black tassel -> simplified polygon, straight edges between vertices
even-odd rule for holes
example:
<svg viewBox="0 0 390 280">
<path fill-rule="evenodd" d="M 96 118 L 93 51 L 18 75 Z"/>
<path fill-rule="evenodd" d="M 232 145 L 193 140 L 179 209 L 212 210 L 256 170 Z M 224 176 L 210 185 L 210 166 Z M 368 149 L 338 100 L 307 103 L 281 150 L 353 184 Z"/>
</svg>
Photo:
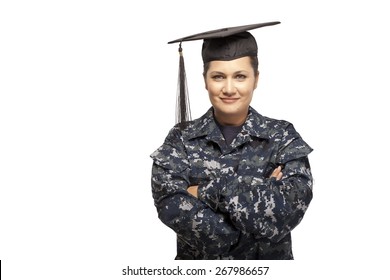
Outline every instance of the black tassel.
<svg viewBox="0 0 390 280">
<path fill-rule="evenodd" d="M 183 54 L 181 46 L 181 42 L 179 45 L 179 52 L 180 56 L 179 61 L 179 72 L 177 92 L 176 113 L 176 121 L 182 129 L 185 128 L 187 123 L 191 120 L 191 116 L 189 98 L 185 69 L 184 62 Z"/>
</svg>

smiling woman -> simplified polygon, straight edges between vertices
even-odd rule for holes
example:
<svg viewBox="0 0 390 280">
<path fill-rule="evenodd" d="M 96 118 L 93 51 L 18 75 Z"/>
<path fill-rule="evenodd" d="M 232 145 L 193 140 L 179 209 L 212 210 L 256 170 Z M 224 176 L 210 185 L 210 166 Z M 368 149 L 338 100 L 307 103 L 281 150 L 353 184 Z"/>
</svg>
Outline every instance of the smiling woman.
<svg viewBox="0 0 390 280">
<path fill-rule="evenodd" d="M 252 68 L 250 61 L 250 57 L 244 57 L 228 61 L 213 61 L 209 63 L 208 70 L 205 74 L 205 84 L 208 91 L 210 100 L 214 110 L 214 116 L 219 123 L 223 125 L 235 126 L 242 125 L 247 117 L 249 105 L 252 99 L 254 89 L 256 89 L 259 75 L 258 71 Z"/>
<path fill-rule="evenodd" d="M 204 67 L 204 82 L 212 106 L 201 118 L 191 121 L 184 116 L 169 133 L 164 142 L 151 156 L 153 160 L 152 175 L 152 190 L 154 201 L 160 220 L 177 234 L 177 259 L 293 259 L 291 240 L 291 232 L 301 221 L 312 199 L 312 188 L 313 182 L 308 157 L 312 149 L 301 137 L 291 123 L 262 116 L 250 104 L 259 79 L 256 39 L 247 31 L 256 28 L 278 24 L 280 22 L 271 22 L 216 30 L 182 38 L 171 42 L 180 42 L 180 52 L 182 41 L 203 39 L 202 56 Z M 180 94 L 178 108 L 188 109 L 188 96 Z M 184 70 L 182 57 L 180 70 Z M 185 75 L 178 75 L 182 80 Z"/>
</svg>

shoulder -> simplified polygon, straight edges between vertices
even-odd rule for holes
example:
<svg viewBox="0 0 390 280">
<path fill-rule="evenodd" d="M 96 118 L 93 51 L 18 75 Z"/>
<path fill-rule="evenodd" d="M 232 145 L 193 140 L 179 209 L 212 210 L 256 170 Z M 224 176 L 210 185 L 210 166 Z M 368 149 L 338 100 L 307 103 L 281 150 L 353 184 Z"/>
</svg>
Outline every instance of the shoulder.
<svg viewBox="0 0 390 280">
<path fill-rule="evenodd" d="M 272 139 L 281 138 L 287 133 L 297 132 L 296 131 L 292 123 L 288 121 L 281 119 L 272 118 L 267 116 L 262 115 L 252 108 L 250 108 L 249 116 L 246 122 L 246 129 L 250 131 L 250 133 L 261 137 Z"/>
<path fill-rule="evenodd" d="M 215 122 L 213 120 L 212 113 L 211 108 L 201 117 L 194 120 L 183 123 L 179 123 L 173 126 L 169 131 L 164 141 L 164 145 L 173 146 L 177 146 L 189 139 L 201 135 L 205 135 L 209 132 L 211 123 Z"/>
<path fill-rule="evenodd" d="M 259 127 L 257 131 L 261 131 L 263 136 L 265 136 L 275 144 L 278 150 L 278 161 L 283 164 L 294 159 L 301 158 L 305 157 L 310 154 L 313 150 L 302 138 L 295 128 L 291 122 L 285 120 L 272 118 L 260 115 L 256 111 L 253 115 Z"/>
<path fill-rule="evenodd" d="M 172 130 L 177 133 L 180 133 L 183 141 L 187 140 L 210 134 L 216 127 L 216 125 L 213 116 L 213 111 L 211 107 L 205 114 L 198 118 L 183 124 L 176 124 Z"/>
</svg>

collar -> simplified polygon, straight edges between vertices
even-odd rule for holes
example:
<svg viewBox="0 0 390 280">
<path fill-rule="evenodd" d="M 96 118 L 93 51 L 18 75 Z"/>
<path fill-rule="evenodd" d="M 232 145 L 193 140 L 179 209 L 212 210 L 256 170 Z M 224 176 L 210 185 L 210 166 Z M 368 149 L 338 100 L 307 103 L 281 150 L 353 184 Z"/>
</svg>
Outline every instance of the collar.
<svg viewBox="0 0 390 280">
<path fill-rule="evenodd" d="M 214 119 L 212 106 L 203 116 L 193 121 L 183 132 L 183 137 L 188 140 L 200 137 L 205 137 L 210 140 L 215 142 L 220 143 L 220 141 L 224 142 L 224 139 Z M 265 139 L 270 139 L 271 137 L 269 133 L 268 124 L 267 118 L 258 113 L 256 110 L 249 106 L 249 112 L 246 120 L 243 125 L 241 133 L 238 135 L 239 141 L 235 142 L 241 142 L 247 140 L 248 136 L 250 136 Z"/>
</svg>

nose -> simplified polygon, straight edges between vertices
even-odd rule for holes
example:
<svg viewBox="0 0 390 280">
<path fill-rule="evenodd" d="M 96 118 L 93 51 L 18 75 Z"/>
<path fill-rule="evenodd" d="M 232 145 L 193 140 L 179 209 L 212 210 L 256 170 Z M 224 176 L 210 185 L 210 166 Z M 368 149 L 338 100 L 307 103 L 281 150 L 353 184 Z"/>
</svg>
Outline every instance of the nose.
<svg viewBox="0 0 390 280">
<path fill-rule="evenodd" d="M 231 96 L 235 94 L 237 90 L 234 83 L 233 79 L 229 79 L 229 78 L 225 80 L 224 87 L 222 88 L 222 92 L 224 95 Z"/>
</svg>

